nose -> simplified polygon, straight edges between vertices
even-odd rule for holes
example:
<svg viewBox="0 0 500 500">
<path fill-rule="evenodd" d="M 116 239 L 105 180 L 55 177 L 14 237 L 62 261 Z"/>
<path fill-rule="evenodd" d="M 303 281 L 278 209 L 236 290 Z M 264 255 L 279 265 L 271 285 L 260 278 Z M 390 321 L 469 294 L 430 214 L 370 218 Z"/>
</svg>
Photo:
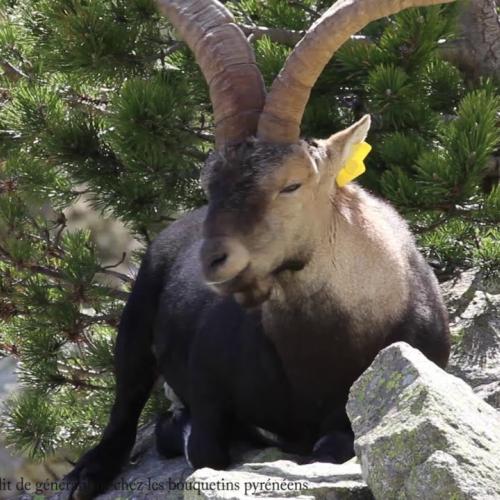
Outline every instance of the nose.
<svg viewBox="0 0 500 500">
<path fill-rule="evenodd" d="M 215 238 L 205 239 L 202 245 L 200 254 L 203 273 L 208 284 L 217 285 L 229 281 L 235 277 L 246 268 L 249 262 L 249 254 L 245 247 L 236 239 L 223 237 L 225 238 Z"/>
</svg>

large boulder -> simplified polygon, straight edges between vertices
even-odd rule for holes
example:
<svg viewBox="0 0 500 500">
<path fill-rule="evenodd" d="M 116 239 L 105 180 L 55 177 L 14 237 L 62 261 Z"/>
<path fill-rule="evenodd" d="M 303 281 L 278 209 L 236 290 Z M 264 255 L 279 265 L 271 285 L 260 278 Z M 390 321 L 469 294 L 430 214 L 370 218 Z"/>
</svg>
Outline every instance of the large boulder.
<svg viewBox="0 0 500 500">
<path fill-rule="evenodd" d="M 475 499 L 500 498 L 500 413 L 479 398 L 466 383 L 440 369 L 417 350 L 404 343 L 396 343 L 381 351 L 367 371 L 357 380 L 351 389 L 347 408 L 355 435 L 355 451 L 361 462 L 363 476 L 375 497 L 381 499 Z"/>
<path fill-rule="evenodd" d="M 453 342 L 452 351 L 448 368 L 449 372 L 461 378 L 471 385 L 477 394 L 491 405 L 500 409 L 500 281 L 486 278 L 479 269 L 472 269 L 463 272 L 453 279 L 446 282 L 441 286 L 450 316 L 450 328 Z"/>
</svg>

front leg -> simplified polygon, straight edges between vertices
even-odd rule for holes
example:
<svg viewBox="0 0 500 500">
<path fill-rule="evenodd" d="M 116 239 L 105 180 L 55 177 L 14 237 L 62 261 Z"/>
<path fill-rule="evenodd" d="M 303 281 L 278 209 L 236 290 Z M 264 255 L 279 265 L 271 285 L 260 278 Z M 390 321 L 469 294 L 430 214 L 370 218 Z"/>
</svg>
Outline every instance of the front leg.
<svg viewBox="0 0 500 500">
<path fill-rule="evenodd" d="M 196 469 L 205 467 L 209 467 L 218 470 L 225 469 L 229 466 L 230 460 L 229 450 L 230 438 L 230 431 L 228 427 L 228 422 L 221 410 L 214 405 L 205 407 L 202 412 L 198 411 L 194 414 L 190 424 L 185 428 L 184 435 L 184 447 L 186 458 L 192 467 Z"/>
<path fill-rule="evenodd" d="M 139 279 L 124 310 L 118 334 L 115 355 L 116 395 L 111 414 L 100 443 L 81 457 L 70 474 L 63 480 L 70 491 L 70 498 L 78 488 L 78 498 L 82 500 L 92 499 L 106 489 L 125 463 L 135 442 L 138 420 L 156 379 L 156 363 L 151 347 L 153 313 L 150 309 L 150 299 L 142 293 L 142 284 Z"/>
</svg>

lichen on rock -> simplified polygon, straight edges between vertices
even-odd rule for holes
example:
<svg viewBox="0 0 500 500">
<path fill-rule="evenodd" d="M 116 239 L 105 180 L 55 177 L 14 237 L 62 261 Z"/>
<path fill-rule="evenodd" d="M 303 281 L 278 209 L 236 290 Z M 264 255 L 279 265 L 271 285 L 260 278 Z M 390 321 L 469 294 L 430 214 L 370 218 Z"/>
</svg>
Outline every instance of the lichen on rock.
<svg viewBox="0 0 500 500">
<path fill-rule="evenodd" d="M 356 437 L 355 444 L 356 453 L 360 459 L 364 478 L 376 498 L 436 499 L 441 498 L 496 498 L 500 496 L 500 413 L 479 398 L 465 382 L 445 372 L 431 362 L 420 352 L 404 343 L 396 343 L 380 352 L 370 367 L 352 387 L 347 407 Z"/>
</svg>

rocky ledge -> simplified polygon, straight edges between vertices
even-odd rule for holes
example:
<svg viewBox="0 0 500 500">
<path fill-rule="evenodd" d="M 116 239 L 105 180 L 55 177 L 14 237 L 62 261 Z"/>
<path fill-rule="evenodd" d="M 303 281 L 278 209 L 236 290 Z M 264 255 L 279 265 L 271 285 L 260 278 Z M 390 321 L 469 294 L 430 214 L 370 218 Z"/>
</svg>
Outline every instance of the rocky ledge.
<svg viewBox="0 0 500 500">
<path fill-rule="evenodd" d="M 444 284 L 443 290 L 449 309 L 454 346 L 448 373 L 431 363 L 418 351 L 403 343 L 394 344 L 380 352 L 371 366 L 352 387 L 348 407 L 356 438 L 355 446 L 358 459 L 339 466 L 321 463 L 298 465 L 292 456 L 287 456 L 275 449 L 248 452 L 235 457 L 235 466 L 226 472 L 204 469 L 193 472 L 183 459 L 163 461 L 156 453 L 150 428 L 143 431 L 134 453 L 134 460 L 114 483 L 115 488 L 99 498 L 108 500 L 120 498 L 219 499 L 280 498 L 303 500 L 318 499 L 451 499 L 455 500 L 500 498 L 500 414 L 493 406 L 500 407 L 500 284 L 484 280 L 479 270 L 471 270 Z M 64 495 L 55 495 L 53 499 L 63 499 Z"/>
</svg>

